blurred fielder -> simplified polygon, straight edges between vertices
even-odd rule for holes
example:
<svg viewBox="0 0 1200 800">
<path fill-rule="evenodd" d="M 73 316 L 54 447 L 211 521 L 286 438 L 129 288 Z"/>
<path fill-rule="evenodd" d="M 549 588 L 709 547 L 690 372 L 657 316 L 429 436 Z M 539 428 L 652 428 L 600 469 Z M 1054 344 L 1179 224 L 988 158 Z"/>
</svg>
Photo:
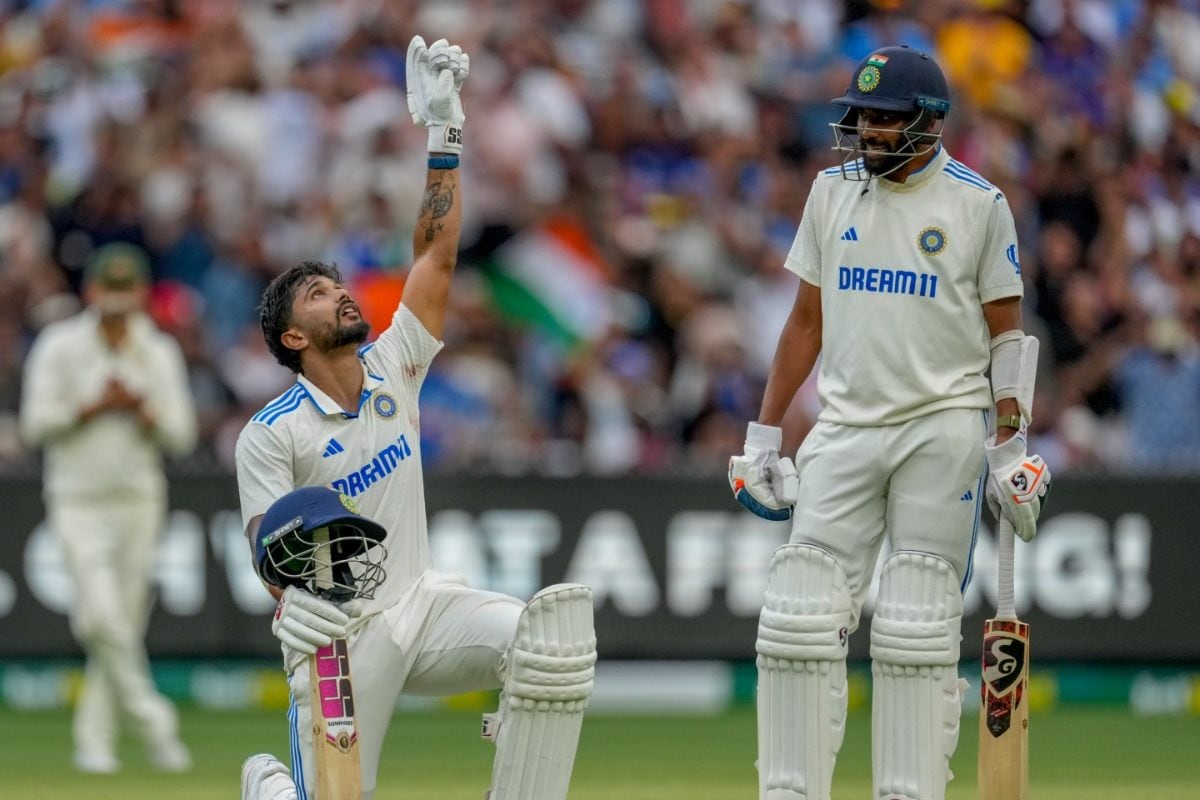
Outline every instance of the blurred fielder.
<svg viewBox="0 0 1200 800">
<path fill-rule="evenodd" d="M 110 773 L 119 769 L 115 751 L 119 713 L 125 712 L 144 741 L 151 764 L 164 771 L 182 771 L 190 768 L 191 758 L 178 736 L 176 710 L 154 687 L 143 641 L 148 620 L 152 568 L 167 510 L 167 483 L 161 465 L 162 452 L 179 455 L 190 451 L 196 442 L 196 423 L 184 359 L 176 341 L 158 330 L 143 310 L 150 276 L 143 250 L 118 242 L 98 248 L 85 271 L 86 311 L 74 317 L 48 326 L 37 339 L 26 362 L 20 419 L 25 440 L 45 448 L 45 498 L 49 520 L 61 542 L 76 591 L 71 617 L 71 629 L 87 653 L 86 673 L 73 724 L 75 767 L 83 772 Z"/>
<path fill-rule="evenodd" d="M 890 540 L 870 632 L 873 681 L 873 797 L 891 800 L 942 800 L 959 731 L 961 689 L 957 676 L 962 605 L 983 497 L 1029 541 L 1051 478 L 1044 461 L 1025 452 L 1038 343 L 1021 332 L 1022 285 L 1014 224 L 1004 194 L 944 151 L 940 133 L 951 102 L 943 73 L 928 55 L 901 46 L 879 49 L 857 65 L 845 96 L 832 101 L 848 109 L 833 131 L 844 162 L 817 175 L 786 266 L 803 279 L 780 338 L 757 422 L 749 423 L 744 454 L 730 459 L 729 482 L 739 502 L 766 519 L 792 519 L 791 541 L 773 554 L 758 634 L 758 761 L 760 797 L 766 800 L 826 800 L 846 720 L 846 637 L 855 630 L 884 536 Z M 780 420 L 819 356 L 822 414 L 792 461 L 782 457 Z M 994 435 L 989 438 L 989 411 L 995 406 Z"/>
<path fill-rule="evenodd" d="M 413 37 L 407 56 L 408 102 L 414 121 L 428 129 L 429 166 L 425 194 L 414 236 L 414 262 L 392 322 L 374 343 L 364 345 L 369 329 L 333 267 L 309 261 L 293 267 L 270 283 L 263 296 L 261 315 L 265 338 L 277 360 L 297 372 L 297 383 L 253 417 L 238 439 L 237 469 L 243 519 L 252 545 L 259 544 L 261 516 L 275 500 L 298 486 L 328 486 L 351 498 L 363 514 L 389 531 L 384 580 L 370 600 L 342 608 L 293 586 L 272 592 L 280 599 L 272 629 L 281 641 L 291 694 L 292 771 L 266 754 L 248 759 L 243 769 L 243 799 L 314 798 L 308 655 L 334 638 L 348 637 L 359 720 L 363 798 L 373 798 L 380 748 L 399 694 L 444 695 L 470 690 L 502 688 L 500 711 L 485 718 L 484 733 L 497 747 L 490 793 L 493 800 L 554 800 L 565 797 L 584 709 L 591 690 L 595 649 L 590 590 L 578 585 L 549 586 L 525 605 L 512 597 L 467 588 L 461 579 L 430 570 L 419 444 L 418 394 L 431 360 L 439 350 L 460 231 L 461 195 L 458 166 L 464 118 L 459 92 L 469 70 L 468 55 L 440 40 L 427 49 L 421 37 Z"/>
</svg>

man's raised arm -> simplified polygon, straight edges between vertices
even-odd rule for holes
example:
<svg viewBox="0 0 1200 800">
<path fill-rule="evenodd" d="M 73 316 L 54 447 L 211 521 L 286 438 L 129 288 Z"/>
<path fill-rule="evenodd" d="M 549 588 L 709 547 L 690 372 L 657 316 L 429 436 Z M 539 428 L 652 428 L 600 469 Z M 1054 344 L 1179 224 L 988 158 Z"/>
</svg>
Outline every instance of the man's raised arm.
<svg viewBox="0 0 1200 800">
<path fill-rule="evenodd" d="M 409 46 L 406 65 L 409 109 L 416 124 L 427 128 L 429 161 L 426 186 L 413 240 L 414 263 L 404 288 L 402 302 L 421 322 L 428 332 L 438 339 L 442 336 L 450 287 L 457 256 L 461 223 L 461 190 L 459 164 L 463 141 L 462 129 L 465 118 L 460 97 L 461 87 L 469 72 L 469 57 L 456 46 L 450 46 L 443 38 L 427 48 L 421 36 L 415 36 Z"/>
</svg>

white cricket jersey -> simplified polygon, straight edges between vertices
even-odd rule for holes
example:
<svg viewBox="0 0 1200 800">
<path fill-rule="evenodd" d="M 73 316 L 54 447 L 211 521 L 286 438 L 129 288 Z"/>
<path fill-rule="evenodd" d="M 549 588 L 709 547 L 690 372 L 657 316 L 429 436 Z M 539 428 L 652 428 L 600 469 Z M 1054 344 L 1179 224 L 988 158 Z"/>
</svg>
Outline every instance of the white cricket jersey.
<svg viewBox="0 0 1200 800">
<path fill-rule="evenodd" d="M 821 420 L 850 425 L 891 425 L 946 408 L 991 408 L 993 399 L 987 374 L 990 364 L 989 335 L 981 304 L 1023 294 L 1014 222 L 1005 197 L 997 188 L 940 149 L 934 159 L 902 184 L 874 177 L 869 183 L 844 180 L 840 166 L 822 171 L 815 179 L 800 226 L 784 266 L 821 289 L 822 349 L 818 385 L 822 406 Z"/>
<path fill-rule="evenodd" d="M 45 447 L 44 490 L 49 503 L 119 497 L 164 497 L 168 485 L 162 467 L 162 454 L 183 455 L 195 446 L 197 426 L 184 356 L 176 340 L 159 330 L 145 313 L 130 316 L 126 338 L 116 350 L 108 345 L 101 331 L 99 315 L 91 309 L 46 327 L 37 338 L 26 360 L 19 425 L 27 442 Z M 150 432 L 130 413 L 102 413 L 81 424 L 80 411 L 100 399 L 113 378 L 142 399 L 154 425 Z"/>
<path fill-rule="evenodd" d="M 352 497 L 362 515 L 383 525 L 387 531 L 386 580 L 366 609 L 367 613 L 392 606 L 430 564 L 419 440 L 418 395 L 430 363 L 442 345 L 403 304 L 376 341 L 361 348 L 358 353 L 365 374 L 357 413 L 347 413 L 301 374 L 294 385 L 253 416 L 238 437 L 236 460 L 243 526 L 266 511 L 273 501 L 296 487 L 319 485 L 330 487 Z"/>
</svg>

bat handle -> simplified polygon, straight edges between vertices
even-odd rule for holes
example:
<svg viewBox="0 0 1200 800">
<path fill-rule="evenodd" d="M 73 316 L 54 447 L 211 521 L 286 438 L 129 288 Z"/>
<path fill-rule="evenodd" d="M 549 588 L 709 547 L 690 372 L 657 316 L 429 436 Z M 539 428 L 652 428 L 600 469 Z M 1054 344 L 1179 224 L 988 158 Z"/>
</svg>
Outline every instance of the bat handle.
<svg viewBox="0 0 1200 800">
<path fill-rule="evenodd" d="M 997 539 L 998 563 L 997 616 L 1001 618 L 1015 618 L 1014 561 L 1015 530 L 1011 522 L 1001 516 L 998 527 Z"/>
</svg>

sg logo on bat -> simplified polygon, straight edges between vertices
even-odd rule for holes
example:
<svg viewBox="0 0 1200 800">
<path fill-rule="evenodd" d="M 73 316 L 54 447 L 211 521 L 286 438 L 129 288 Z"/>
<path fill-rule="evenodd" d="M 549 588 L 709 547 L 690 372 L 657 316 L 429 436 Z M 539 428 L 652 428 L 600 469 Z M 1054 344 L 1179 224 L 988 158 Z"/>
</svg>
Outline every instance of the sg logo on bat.
<svg viewBox="0 0 1200 800">
<path fill-rule="evenodd" d="M 984 636 L 981 695 L 986 715 L 987 728 L 994 737 L 1000 737 L 1009 729 L 1013 713 L 1019 708 L 1025 693 L 1028 650 L 1027 645 L 1029 633 L 1028 624 L 1015 620 L 992 620 L 991 625 Z"/>
</svg>

